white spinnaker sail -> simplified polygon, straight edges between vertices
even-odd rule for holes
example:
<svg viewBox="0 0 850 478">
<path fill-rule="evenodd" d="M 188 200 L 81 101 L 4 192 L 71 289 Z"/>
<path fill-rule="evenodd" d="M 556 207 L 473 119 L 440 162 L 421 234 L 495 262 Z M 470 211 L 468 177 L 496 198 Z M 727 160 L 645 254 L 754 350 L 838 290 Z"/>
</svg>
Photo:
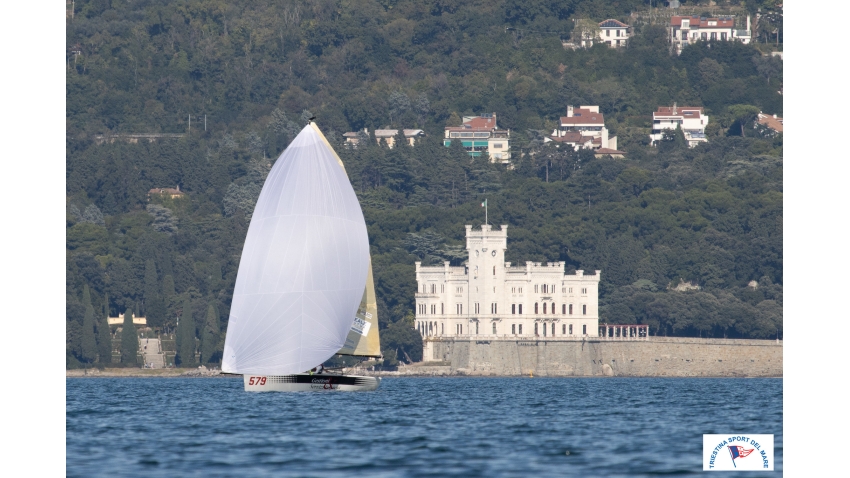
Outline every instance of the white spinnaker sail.
<svg viewBox="0 0 850 478">
<path fill-rule="evenodd" d="M 244 246 L 234 291 L 223 356 L 222 371 L 232 373 L 274 375 L 300 373 L 326 361 L 342 348 L 363 295 L 369 264 L 369 249 L 365 221 L 358 201 L 345 172 L 339 165 L 334 152 L 313 126 L 307 125 L 282 154 L 269 173 L 255 207 Z"/>
</svg>

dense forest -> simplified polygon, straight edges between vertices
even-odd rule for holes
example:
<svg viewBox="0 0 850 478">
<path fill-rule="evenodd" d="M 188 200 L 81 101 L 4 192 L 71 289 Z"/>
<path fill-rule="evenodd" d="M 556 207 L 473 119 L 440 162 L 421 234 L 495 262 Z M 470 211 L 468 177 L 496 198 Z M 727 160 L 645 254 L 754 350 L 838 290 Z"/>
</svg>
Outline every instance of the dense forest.
<svg viewBox="0 0 850 478">
<path fill-rule="evenodd" d="M 782 335 L 782 137 L 754 124 L 755 112 L 782 114 L 782 61 L 762 55 L 754 44 L 700 42 L 671 55 L 663 24 L 636 23 L 628 48 L 564 49 L 576 19 L 630 21 L 629 13 L 646 11 L 649 1 L 556 0 L 455 1 L 331 0 L 298 1 L 78 1 L 67 23 L 66 168 L 66 321 L 68 366 L 100 361 L 108 337 L 104 318 L 131 310 L 146 316 L 153 327 L 174 332 L 200 339 L 203 362 L 219 361 L 241 249 L 254 203 L 271 164 L 312 115 L 344 160 L 368 224 L 378 296 L 383 345 L 389 366 L 399 358 L 421 358 L 421 342 L 413 329 L 414 261 L 463 263 L 464 225 L 484 222 L 480 202 L 487 197 L 491 224 L 510 224 L 507 261 L 566 261 L 569 269 L 602 270 L 600 323 L 649 323 L 652 335 L 771 338 Z M 587 151 L 567 151 L 543 140 L 569 105 L 598 104 L 627 159 L 599 159 Z M 443 126 L 460 123 L 460 116 L 495 111 L 500 127 L 511 129 L 511 167 L 468 156 L 460 145 L 442 146 Z M 672 103 L 706 107 L 709 142 L 689 150 L 678 132 L 655 147 L 648 145 L 652 110 Z M 342 142 L 343 132 L 384 127 L 423 128 L 428 135 L 414 147 L 386 148 L 372 140 L 355 149 Z M 183 137 L 152 142 L 98 141 L 96 136 L 132 133 L 186 133 Z M 179 186 L 185 197 L 147 196 L 151 188 Z M 775 2 L 730 2 L 744 13 Z"/>
</svg>

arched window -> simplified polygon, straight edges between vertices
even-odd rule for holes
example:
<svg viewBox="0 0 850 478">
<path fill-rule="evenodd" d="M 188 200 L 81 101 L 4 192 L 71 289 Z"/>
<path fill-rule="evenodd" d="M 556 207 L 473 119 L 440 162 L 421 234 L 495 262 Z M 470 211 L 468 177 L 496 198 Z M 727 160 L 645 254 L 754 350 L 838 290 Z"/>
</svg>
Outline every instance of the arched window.
<svg viewBox="0 0 850 478">
<path fill-rule="evenodd" d="M 536 322 L 534 326 L 535 331 L 535 335 L 538 335 L 538 325 Z"/>
<path fill-rule="evenodd" d="M 534 313 L 536 314 L 540 313 L 538 311 L 538 303 L 535 303 L 534 308 Z"/>
<path fill-rule="evenodd" d="M 496 273 L 496 266 L 493 266 L 493 274 L 495 277 Z"/>
<path fill-rule="evenodd" d="M 543 314 L 546 314 L 547 308 L 547 304 L 545 303 L 543 303 Z"/>
<path fill-rule="evenodd" d="M 554 302 L 553 301 L 551 308 L 551 313 L 554 315 L 556 312 L 556 307 Z"/>
<path fill-rule="evenodd" d="M 562 314 L 566 315 L 566 304 L 562 304 Z"/>
<path fill-rule="evenodd" d="M 496 323 L 493 323 L 492 326 L 493 332 L 492 332 L 495 336 L 497 332 L 496 327 Z"/>
<path fill-rule="evenodd" d="M 572 315 L 573 313 L 573 304 L 570 304 L 569 307 L 569 315 Z"/>
<path fill-rule="evenodd" d="M 555 334 L 555 325 L 553 322 L 551 325 L 551 334 L 554 338 Z"/>
</svg>

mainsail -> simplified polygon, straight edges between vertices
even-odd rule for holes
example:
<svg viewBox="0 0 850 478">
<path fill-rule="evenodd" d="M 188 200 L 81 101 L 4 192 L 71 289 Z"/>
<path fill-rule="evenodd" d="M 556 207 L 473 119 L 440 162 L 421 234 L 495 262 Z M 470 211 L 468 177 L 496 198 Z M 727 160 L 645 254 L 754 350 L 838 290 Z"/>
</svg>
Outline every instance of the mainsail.
<svg viewBox="0 0 850 478">
<path fill-rule="evenodd" d="M 367 277 L 371 278 L 368 239 L 365 222 L 359 203 L 338 157 L 315 125 L 311 123 L 300 132 L 274 165 L 264 184 L 250 223 L 237 276 L 224 350 L 222 370 L 230 373 L 272 375 L 299 373 L 327 360 L 344 347 L 366 288 Z"/>
<path fill-rule="evenodd" d="M 346 339 L 345 344 L 337 353 L 341 355 L 348 355 L 372 357 L 381 357 L 376 297 L 370 258 L 366 286 L 353 323 Z"/>
</svg>

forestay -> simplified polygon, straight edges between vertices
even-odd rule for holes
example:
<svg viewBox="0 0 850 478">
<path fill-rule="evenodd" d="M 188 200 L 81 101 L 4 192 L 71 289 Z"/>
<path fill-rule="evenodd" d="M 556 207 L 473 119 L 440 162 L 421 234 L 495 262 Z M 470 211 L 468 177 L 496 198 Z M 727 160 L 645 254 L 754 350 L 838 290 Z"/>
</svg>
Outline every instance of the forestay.
<svg viewBox="0 0 850 478">
<path fill-rule="evenodd" d="M 357 198 L 335 153 L 315 126 L 311 124 L 303 129 L 279 158 L 268 175 L 253 214 L 246 239 L 236 281 L 224 350 L 222 370 L 230 373 L 276 375 L 299 373 L 327 360 L 343 347 L 363 295 L 369 264 L 369 250 L 365 222 Z"/>
</svg>

